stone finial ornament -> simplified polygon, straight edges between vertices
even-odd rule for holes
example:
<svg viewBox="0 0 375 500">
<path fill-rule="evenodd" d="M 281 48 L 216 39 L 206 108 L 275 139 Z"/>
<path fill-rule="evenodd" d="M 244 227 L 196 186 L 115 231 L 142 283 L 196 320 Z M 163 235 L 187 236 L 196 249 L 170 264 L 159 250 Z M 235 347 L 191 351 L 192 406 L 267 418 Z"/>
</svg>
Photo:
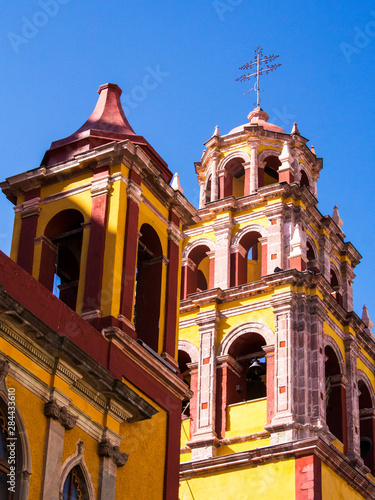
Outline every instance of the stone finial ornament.
<svg viewBox="0 0 375 500">
<path fill-rule="evenodd" d="M 296 134 L 300 135 L 300 133 L 297 125 L 295 121 L 293 124 L 293 125 L 292 129 L 291 134 Z"/>
<path fill-rule="evenodd" d="M 221 135 L 219 128 L 219 126 L 216 126 L 215 129 L 213 136 L 215 136 L 220 137 Z"/>
<path fill-rule="evenodd" d="M 362 320 L 371 331 L 373 324 L 369 316 L 368 309 L 366 305 L 363 306 L 362 318 L 361 318 Z"/>
<path fill-rule="evenodd" d="M 312 153 L 316 156 L 316 154 L 314 146 L 312 145 L 310 149 Z"/>
<path fill-rule="evenodd" d="M 171 186 L 175 191 L 179 191 L 182 195 L 183 194 L 183 190 L 181 186 L 178 173 L 176 172 L 174 175 L 171 185 Z"/>
<path fill-rule="evenodd" d="M 337 205 L 335 205 L 334 208 L 332 216 L 332 220 L 341 228 L 343 224 L 343 222 L 339 214 L 339 211 Z"/>
</svg>

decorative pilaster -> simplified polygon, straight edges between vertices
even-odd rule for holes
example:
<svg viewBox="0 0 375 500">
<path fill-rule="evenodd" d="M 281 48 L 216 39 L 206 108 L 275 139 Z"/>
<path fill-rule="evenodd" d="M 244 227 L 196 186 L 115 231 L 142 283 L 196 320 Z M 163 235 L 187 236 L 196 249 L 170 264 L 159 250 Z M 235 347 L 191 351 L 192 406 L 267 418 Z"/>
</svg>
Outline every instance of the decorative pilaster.
<svg viewBox="0 0 375 500">
<path fill-rule="evenodd" d="M 121 328 L 129 334 L 135 337 L 134 325 L 132 324 L 133 318 L 134 298 L 135 288 L 136 268 L 138 237 L 138 228 L 139 206 L 142 200 L 141 179 L 140 175 L 133 170 L 130 170 L 130 178 L 127 188 L 127 211 L 126 216 L 125 239 L 123 263 L 122 293 L 120 313 L 119 317 Z"/>
<path fill-rule="evenodd" d="M 259 140 L 250 140 L 249 144 L 251 152 L 251 158 L 249 166 L 245 165 L 245 190 L 244 194 L 246 195 L 255 193 L 259 185 L 258 180 L 258 152 Z"/>
<path fill-rule="evenodd" d="M 197 408 L 196 432 L 192 439 L 187 445 L 191 447 L 192 451 L 192 460 L 199 460 L 209 458 L 216 456 L 216 450 L 218 443 L 215 430 L 216 394 L 216 346 L 218 315 L 215 309 L 210 311 L 198 313 L 197 318 L 197 323 L 199 326 L 199 336 L 200 336 L 199 349 Z"/>
<path fill-rule="evenodd" d="M 344 341 L 345 349 L 346 373 L 349 382 L 346 389 L 347 421 L 347 456 L 353 464 L 363 465 L 363 461 L 360 456 L 360 432 L 359 409 L 359 398 L 357 376 L 357 358 L 358 360 L 360 350 L 354 337 L 349 337 Z"/>
<path fill-rule="evenodd" d="M 214 287 L 220 288 L 224 290 L 230 287 L 230 255 L 231 233 L 233 225 L 232 217 L 226 216 L 216 220 L 215 219 L 214 226 L 216 242 L 215 249 L 215 270 Z"/>
<path fill-rule="evenodd" d="M 45 403 L 44 414 L 48 419 L 47 433 L 45 445 L 43 475 L 41 500 L 59 500 L 59 492 L 61 471 L 65 431 L 70 430 L 75 426 L 77 418 L 70 413 L 65 405 L 61 405 L 53 396 L 49 401 Z"/>
<path fill-rule="evenodd" d="M 37 232 L 38 219 L 40 212 L 40 189 L 38 189 L 38 193 L 34 198 L 26 200 L 21 206 L 19 210 L 21 215 L 21 227 L 18 250 L 17 263 L 28 272 L 32 274 L 34 255 L 34 242 Z"/>
<path fill-rule="evenodd" d="M 341 272 L 343 288 L 342 292 L 342 296 L 343 306 L 348 312 L 353 310 L 353 291 L 352 287 L 355 276 L 352 268 L 348 262 L 341 263 Z"/>
<path fill-rule="evenodd" d="M 92 202 L 89 244 L 87 258 L 85 288 L 82 312 L 81 316 L 92 323 L 94 326 L 99 327 L 98 319 L 102 316 L 100 307 L 103 269 L 107 215 L 108 195 L 110 187 L 109 172 L 109 166 L 107 164 L 102 166 L 98 166 L 94 172 L 91 190 Z"/>
<path fill-rule="evenodd" d="M 116 491 L 116 482 L 117 468 L 125 465 L 128 459 L 129 455 L 120 451 L 118 441 L 115 445 L 108 437 L 104 437 L 102 441 L 98 445 L 98 454 L 101 458 L 100 463 L 99 492 L 98 500 L 114 500 Z"/>
<path fill-rule="evenodd" d="M 328 282 L 330 282 L 330 256 L 332 251 L 332 247 L 331 243 L 326 235 L 322 235 L 319 239 L 320 257 L 320 270 L 321 274 L 325 277 Z"/>
<path fill-rule="evenodd" d="M 268 227 L 267 250 L 267 274 L 273 273 L 275 268 L 278 267 L 284 269 L 284 259 L 283 222 L 283 208 L 282 204 L 276 204 L 265 209 L 265 214 L 268 218 Z M 263 251 L 262 253 L 262 259 L 263 257 Z M 263 274 L 263 268 L 262 270 L 262 276 Z"/>
</svg>

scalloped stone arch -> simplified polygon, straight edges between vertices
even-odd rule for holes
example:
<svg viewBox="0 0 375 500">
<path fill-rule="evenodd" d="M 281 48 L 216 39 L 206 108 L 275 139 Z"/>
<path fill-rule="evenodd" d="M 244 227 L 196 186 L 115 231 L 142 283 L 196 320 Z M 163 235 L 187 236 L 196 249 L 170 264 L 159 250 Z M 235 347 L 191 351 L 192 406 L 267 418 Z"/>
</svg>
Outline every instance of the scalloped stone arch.
<svg viewBox="0 0 375 500">
<path fill-rule="evenodd" d="M 258 161 L 261 165 L 269 156 L 274 156 L 279 157 L 281 153 L 281 150 L 273 149 L 267 149 L 263 151 L 258 155 Z"/>
<path fill-rule="evenodd" d="M 192 343 L 186 340 L 179 340 L 178 343 L 178 350 L 180 350 L 188 354 L 190 358 L 192 363 L 197 363 L 199 360 L 199 352 L 197 347 Z"/>
<path fill-rule="evenodd" d="M 84 459 L 83 441 L 79 440 L 77 443 L 77 449 L 76 453 L 67 458 L 62 466 L 62 470 L 60 478 L 60 499 L 63 495 L 63 490 L 65 482 L 71 470 L 76 466 L 80 466 L 85 480 L 88 492 L 89 500 L 95 500 L 95 492 L 92 480 L 87 466 Z"/>
<path fill-rule="evenodd" d="M 258 224 L 253 224 L 243 228 L 236 233 L 232 239 L 231 245 L 234 246 L 238 244 L 245 234 L 249 233 L 250 232 L 255 232 L 259 233 L 262 237 L 267 237 L 268 233 L 267 229 L 263 226 Z"/>
<path fill-rule="evenodd" d="M 266 343 L 265 345 L 274 345 L 275 337 L 274 333 L 271 328 L 264 324 L 259 322 L 249 322 L 238 326 L 231 330 L 222 341 L 219 347 L 217 355 L 219 356 L 226 355 L 229 353 L 230 348 L 235 341 L 243 335 L 247 333 L 256 333 L 260 335 L 265 339 Z"/>
<path fill-rule="evenodd" d="M 233 160 L 239 158 L 240 158 L 247 163 L 250 162 L 250 156 L 247 152 L 243 151 L 236 151 L 231 153 L 221 160 L 221 162 L 219 163 L 217 171 L 221 172 L 225 170 L 227 165 Z"/>
<path fill-rule="evenodd" d="M 333 350 L 337 358 L 340 367 L 340 371 L 342 375 L 345 375 L 345 365 L 343 357 L 341 352 L 335 340 L 327 334 L 325 334 L 324 337 L 324 349 L 328 346 L 330 346 Z"/>
<path fill-rule="evenodd" d="M 192 250 L 197 247 L 200 246 L 204 245 L 209 247 L 210 251 L 214 251 L 215 247 L 215 243 L 210 239 L 206 238 L 198 238 L 200 239 L 195 240 L 187 245 L 183 250 L 182 255 L 182 259 L 186 259 L 189 255 Z"/>
<path fill-rule="evenodd" d="M 371 382 L 368 376 L 365 372 L 361 370 L 357 370 L 357 380 L 358 384 L 361 381 L 365 384 L 369 392 L 371 399 L 372 403 L 372 407 L 375 408 L 375 397 L 374 390 L 372 386 Z"/>
</svg>

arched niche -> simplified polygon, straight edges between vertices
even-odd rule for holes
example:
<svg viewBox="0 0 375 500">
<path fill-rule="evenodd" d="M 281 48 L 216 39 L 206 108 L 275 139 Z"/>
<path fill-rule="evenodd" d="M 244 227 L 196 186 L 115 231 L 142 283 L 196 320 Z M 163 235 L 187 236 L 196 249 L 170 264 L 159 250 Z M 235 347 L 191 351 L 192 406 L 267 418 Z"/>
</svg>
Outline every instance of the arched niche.
<svg viewBox="0 0 375 500">
<path fill-rule="evenodd" d="M 214 251 L 215 246 L 213 241 L 206 238 L 202 238 L 191 243 L 183 250 L 182 259 L 182 263 L 183 267 L 182 271 L 181 290 L 181 295 L 182 299 L 185 299 L 187 295 L 199 291 L 203 291 L 213 287 L 214 268 L 214 262 L 213 255 L 209 255 Z"/>
</svg>

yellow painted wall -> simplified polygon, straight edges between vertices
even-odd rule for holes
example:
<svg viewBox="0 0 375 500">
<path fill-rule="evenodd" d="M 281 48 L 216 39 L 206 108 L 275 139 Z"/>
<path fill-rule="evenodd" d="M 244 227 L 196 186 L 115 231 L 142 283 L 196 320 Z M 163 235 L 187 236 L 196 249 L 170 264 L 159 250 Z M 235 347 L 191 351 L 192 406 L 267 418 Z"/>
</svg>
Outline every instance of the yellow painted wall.
<svg viewBox="0 0 375 500">
<path fill-rule="evenodd" d="M 227 500 L 231 499 L 236 500 L 248 500 L 254 498 L 259 498 L 263 500 L 293 500 L 295 497 L 295 473 L 294 460 L 290 459 L 261 465 L 254 467 L 229 469 L 225 472 L 215 473 L 205 477 L 195 477 L 181 482 L 179 496 L 179 500 Z"/>
<path fill-rule="evenodd" d="M 264 431 L 264 427 L 267 422 L 267 398 L 257 400 L 244 402 L 231 405 L 227 407 L 227 429 L 225 433 L 225 439 L 232 437 L 247 434 L 253 434 Z"/>
<path fill-rule="evenodd" d="M 352 488 L 341 478 L 339 476 L 323 463 L 322 464 L 322 500 L 362 500 L 365 498 L 357 492 Z"/>
</svg>

